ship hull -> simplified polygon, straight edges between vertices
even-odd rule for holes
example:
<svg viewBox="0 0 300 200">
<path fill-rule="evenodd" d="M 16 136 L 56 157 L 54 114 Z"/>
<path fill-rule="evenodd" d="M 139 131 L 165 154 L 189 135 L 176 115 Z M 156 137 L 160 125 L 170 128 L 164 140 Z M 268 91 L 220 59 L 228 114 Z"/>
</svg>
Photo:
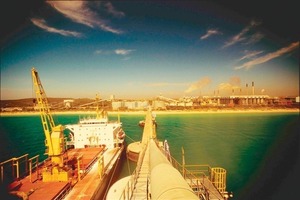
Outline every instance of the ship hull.
<svg viewBox="0 0 300 200">
<path fill-rule="evenodd" d="M 124 147 L 121 148 L 123 148 L 119 155 L 116 158 L 116 160 L 111 167 L 105 174 L 102 178 L 102 180 L 100 184 L 98 186 L 94 194 L 91 199 L 94 200 L 105 199 L 109 189 L 118 179 L 119 174 L 120 175 L 122 164 L 123 158 L 125 154 Z"/>
</svg>

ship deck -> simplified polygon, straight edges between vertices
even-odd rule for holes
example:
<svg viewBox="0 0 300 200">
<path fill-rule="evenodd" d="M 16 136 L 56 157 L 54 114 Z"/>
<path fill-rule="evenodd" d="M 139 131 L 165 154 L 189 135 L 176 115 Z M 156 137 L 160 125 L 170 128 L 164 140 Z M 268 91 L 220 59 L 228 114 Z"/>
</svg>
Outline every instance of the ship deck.
<svg viewBox="0 0 300 200">
<path fill-rule="evenodd" d="M 97 165 L 94 165 L 90 170 L 90 171 L 81 181 L 76 184 L 72 190 L 65 198 L 65 200 L 69 200 L 67 199 L 73 200 L 77 199 L 84 200 L 88 200 L 93 199 L 94 194 L 95 196 L 95 191 L 97 191 L 101 186 L 101 184 L 108 185 L 109 181 L 103 177 L 100 177 L 99 172 Z M 115 148 L 104 152 L 103 156 L 104 166 L 104 171 L 106 172 L 110 169 L 107 169 L 113 165 L 110 164 L 116 163 L 115 158 L 116 160 L 119 156 L 119 155 L 123 149 L 124 148 Z"/>
<path fill-rule="evenodd" d="M 78 180 L 77 172 L 77 166 L 75 163 L 73 171 L 73 175 L 70 181 L 66 182 L 43 182 L 39 173 L 32 173 L 31 177 L 27 176 L 21 179 L 17 182 L 13 183 L 18 186 L 18 190 L 9 191 L 10 193 L 18 196 L 26 197 L 32 200 L 39 199 L 49 200 L 65 196 L 68 191 L 76 184 Z M 99 154 L 103 151 L 103 147 L 93 147 L 89 148 L 77 149 L 72 149 L 68 150 L 67 154 L 69 163 L 73 163 L 75 158 L 82 155 L 82 158 L 80 168 L 80 172 L 88 172 L 89 170 L 93 170 L 97 169 L 97 165 L 94 164 L 98 159 Z M 41 172 L 44 165 L 40 165 L 38 170 Z"/>
</svg>

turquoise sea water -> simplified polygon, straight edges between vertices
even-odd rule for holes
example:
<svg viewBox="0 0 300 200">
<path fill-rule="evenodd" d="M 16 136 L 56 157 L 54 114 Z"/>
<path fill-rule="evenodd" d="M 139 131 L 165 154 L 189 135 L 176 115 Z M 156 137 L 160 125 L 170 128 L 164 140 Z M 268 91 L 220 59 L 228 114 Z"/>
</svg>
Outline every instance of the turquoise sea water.
<svg viewBox="0 0 300 200">
<path fill-rule="evenodd" d="M 207 113 L 201 114 L 157 114 L 156 120 L 158 124 L 157 129 L 157 135 L 160 140 L 168 140 L 172 156 L 181 162 L 181 147 L 185 149 L 186 164 L 208 164 L 213 167 L 224 167 L 227 171 L 227 190 L 234 193 L 234 199 L 287 199 L 295 194 L 297 187 L 291 181 L 296 180 L 299 175 L 299 113 L 293 113 L 215 113 L 211 114 Z M 40 116 L 26 116 L 0 117 L 0 162 L 12 157 L 16 157 L 28 153 L 32 156 L 39 154 L 43 157 L 44 151 L 44 136 L 41 124 Z M 140 141 L 142 134 L 142 129 L 137 125 L 140 120 L 144 119 L 145 115 L 120 115 L 124 130 L 129 137 L 126 139 L 128 144 L 133 141 Z M 80 117 L 85 115 L 54 115 L 54 119 L 57 124 L 77 123 Z M 110 120 L 117 120 L 117 115 L 110 115 Z M 125 160 L 123 170 L 129 170 Z M 126 172 L 120 175 L 125 176 Z M 294 193 L 291 192 L 294 188 Z"/>
</svg>

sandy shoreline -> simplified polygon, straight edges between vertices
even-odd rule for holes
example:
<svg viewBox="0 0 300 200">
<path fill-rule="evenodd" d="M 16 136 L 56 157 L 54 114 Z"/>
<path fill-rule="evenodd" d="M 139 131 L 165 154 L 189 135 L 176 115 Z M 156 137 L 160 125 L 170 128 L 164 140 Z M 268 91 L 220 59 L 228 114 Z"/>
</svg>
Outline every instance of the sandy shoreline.
<svg viewBox="0 0 300 200">
<path fill-rule="evenodd" d="M 189 114 L 206 113 L 210 114 L 217 113 L 292 113 L 299 113 L 300 111 L 299 109 L 295 108 L 289 108 L 285 109 L 279 108 L 281 109 L 218 109 L 212 110 L 214 109 L 200 110 L 174 110 L 164 111 L 154 111 L 152 112 L 158 115 L 167 114 Z M 87 115 L 91 114 L 91 115 L 95 114 L 95 111 L 55 111 L 57 112 L 52 112 L 52 115 Z M 23 116 L 38 115 L 41 113 L 37 112 L 0 112 L 0 116 Z M 114 115 L 112 114 L 129 115 L 142 115 L 146 114 L 146 111 L 109 111 L 108 113 Z"/>
</svg>

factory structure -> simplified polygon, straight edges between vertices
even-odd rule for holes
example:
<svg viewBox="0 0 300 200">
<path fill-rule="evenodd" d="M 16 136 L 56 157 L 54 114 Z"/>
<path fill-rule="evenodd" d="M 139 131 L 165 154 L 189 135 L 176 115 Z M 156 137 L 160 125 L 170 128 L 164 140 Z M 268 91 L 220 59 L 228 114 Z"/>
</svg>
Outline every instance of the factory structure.
<svg viewBox="0 0 300 200">
<path fill-rule="evenodd" d="M 178 99 L 174 99 L 166 97 L 160 95 L 151 101 L 141 101 L 119 100 L 112 100 L 112 110 L 146 110 L 148 106 L 152 106 L 153 110 L 164 110 L 187 109 L 195 109 L 209 107 L 248 107 L 271 106 L 288 106 L 299 105 L 299 97 L 286 97 L 282 98 L 276 97 L 270 97 L 269 95 L 261 94 L 255 94 L 254 82 L 252 82 L 252 87 L 248 89 L 248 84 L 246 84 L 246 94 L 242 94 L 241 88 L 236 91 L 233 89 L 231 95 L 225 96 L 220 96 L 219 91 L 215 92 L 210 96 L 189 97 L 185 97 Z"/>
</svg>

